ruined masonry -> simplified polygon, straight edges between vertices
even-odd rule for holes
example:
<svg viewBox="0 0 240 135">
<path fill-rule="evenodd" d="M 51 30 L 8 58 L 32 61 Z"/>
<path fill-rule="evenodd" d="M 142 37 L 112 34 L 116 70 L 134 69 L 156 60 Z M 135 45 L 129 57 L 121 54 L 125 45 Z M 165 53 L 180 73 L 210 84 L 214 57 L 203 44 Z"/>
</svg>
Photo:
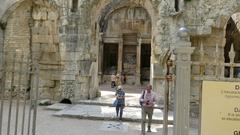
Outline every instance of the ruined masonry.
<svg viewBox="0 0 240 135">
<path fill-rule="evenodd" d="M 74 100 L 85 99 L 91 99 L 99 96 L 99 84 L 109 83 L 111 74 L 121 74 L 127 77 L 126 83 L 130 85 L 139 85 L 151 83 L 154 90 L 159 96 L 159 104 L 163 99 L 163 94 L 166 86 L 165 75 L 170 72 L 175 77 L 184 73 L 185 77 L 182 78 L 181 82 L 186 82 L 186 88 L 190 90 L 189 95 L 191 103 L 199 104 L 202 80 L 237 80 L 238 68 L 231 65 L 225 67 L 223 63 L 240 63 L 240 56 L 238 42 L 238 25 L 239 15 L 237 12 L 240 6 L 240 2 L 233 0 L 220 0 L 216 1 L 208 0 L 1 0 L 0 5 L 0 31 L 1 69 L 18 70 L 21 66 L 24 71 L 31 72 L 34 68 L 31 63 L 38 63 L 39 67 L 39 97 L 57 100 L 64 98 L 70 98 Z M 7 96 L 12 87 L 18 87 L 19 75 L 14 76 L 8 71 L 5 76 L 1 71 L 1 85 L 3 85 Z M 34 76 L 35 75 L 27 73 L 21 76 L 21 89 L 30 89 Z M 170 86 L 170 90 L 171 98 L 173 98 L 175 87 L 181 84 L 178 80 L 173 80 Z M 171 70 L 167 70 L 166 62 L 170 59 L 174 62 Z M 177 65 L 183 65 L 179 71 L 185 71 L 178 74 L 176 70 Z M 189 30 L 182 32 L 178 30 L 183 26 Z"/>
</svg>

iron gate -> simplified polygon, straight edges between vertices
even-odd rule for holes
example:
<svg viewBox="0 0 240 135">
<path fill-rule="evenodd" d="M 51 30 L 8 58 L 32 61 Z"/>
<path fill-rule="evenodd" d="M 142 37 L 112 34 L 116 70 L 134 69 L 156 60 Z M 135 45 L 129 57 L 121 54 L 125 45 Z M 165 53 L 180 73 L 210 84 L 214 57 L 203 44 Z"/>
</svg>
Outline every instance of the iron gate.
<svg viewBox="0 0 240 135">
<path fill-rule="evenodd" d="M 0 100 L 0 135 L 35 135 L 36 131 L 37 102 L 38 97 L 39 75 L 39 66 L 36 60 L 32 59 L 30 54 L 24 54 L 24 52 L 19 50 L 15 50 L 17 51 L 7 52 L 1 53 L 1 70 L 0 75 L 1 79 Z"/>
</svg>

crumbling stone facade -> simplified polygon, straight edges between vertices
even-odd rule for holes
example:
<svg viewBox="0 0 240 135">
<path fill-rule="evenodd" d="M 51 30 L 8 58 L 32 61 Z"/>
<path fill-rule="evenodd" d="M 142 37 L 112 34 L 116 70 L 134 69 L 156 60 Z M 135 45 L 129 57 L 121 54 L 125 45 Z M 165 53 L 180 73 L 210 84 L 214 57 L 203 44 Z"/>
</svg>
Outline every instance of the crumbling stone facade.
<svg viewBox="0 0 240 135">
<path fill-rule="evenodd" d="M 192 56 L 192 61 L 199 61 L 201 52 L 201 43 L 204 49 L 204 61 L 214 61 L 216 56 L 212 53 L 216 48 L 216 43 L 219 48 L 219 57 L 218 61 L 224 61 L 225 32 L 227 22 L 231 15 L 239 11 L 240 2 L 233 0 L 221 0 L 217 1 L 205 0 L 75 0 L 71 1 L 59 0 L 35 0 L 34 2 L 30 0 L 22 0 L 18 1 L 12 0 L 2 0 L 0 8 L 1 25 L 0 36 L 0 44 L 5 52 L 18 48 L 23 50 L 26 55 L 30 55 L 32 60 L 38 61 L 40 65 L 40 96 L 43 98 L 59 98 L 66 97 L 74 99 L 90 99 L 98 96 L 98 87 L 103 78 L 101 67 L 98 66 L 102 64 L 103 57 L 101 57 L 102 45 L 104 42 L 104 29 L 106 28 L 106 35 L 110 30 L 115 28 L 114 24 L 110 24 L 108 17 L 115 13 L 122 15 L 116 11 L 125 8 L 143 8 L 149 16 L 150 27 L 148 31 L 150 35 L 149 42 L 151 45 L 151 60 L 149 78 L 154 90 L 162 97 L 165 84 L 164 77 L 166 73 L 166 67 L 165 62 L 171 56 L 174 60 L 174 55 L 173 51 L 179 39 L 177 32 L 182 25 L 189 29 L 189 35 L 191 46 L 196 48 Z M 191 80 L 191 90 L 192 100 L 198 102 L 201 83 L 201 81 Z M 207 68 L 204 74 L 211 75 L 215 70 L 211 68 Z M 197 73 L 199 69 L 192 67 L 192 75 Z M 140 71 L 136 71 L 135 76 L 139 75 Z"/>
</svg>

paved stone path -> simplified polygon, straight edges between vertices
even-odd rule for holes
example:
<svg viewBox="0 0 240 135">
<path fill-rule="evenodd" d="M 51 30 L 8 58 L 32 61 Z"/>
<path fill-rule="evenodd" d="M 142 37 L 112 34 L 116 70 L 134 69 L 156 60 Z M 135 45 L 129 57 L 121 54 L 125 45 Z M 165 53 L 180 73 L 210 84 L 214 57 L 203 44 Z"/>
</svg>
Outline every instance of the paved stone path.
<svg viewBox="0 0 240 135">
<path fill-rule="evenodd" d="M 97 98 L 93 100 L 80 100 L 76 101 L 76 103 L 81 104 L 102 105 L 111 106 L 113 102 L 116 98 L 115 93 L 114 91 L 102 90 L 101 93 L 101 97 Z M 141 94 L 139 93 L 126 93 L 125 96 L 125 102 L 126 106 L 133 107 L 140 107 L 139 102 L 139 98 Z M 157 108 L 161 108 L 162 110 L 163 106 L 155 106 Z"/>
<path fill-rule="evenodd" d="M 72 105 L 60 104 L 58 103 L 47 107 L 47 109 L 58 111 L 52 114 L 55 116 L 64 117 L 68 117 L 84 119 L 97 120 L 105 120 L 112 121 L 110 120 L 117 121 L 116 117 L 115 108 L 111 107 L 112 103 L 115 99 L 115 94 L 114 90 L 107 85 L 104 85 L 100 87 L 101 93 L 101 97 L 97 98 L 93 100 L 80 100 L 76 102 Z M 128 122 L 126 121 L 135 122 L 140 122 L 141 120 L 141 109 L 139 103 L 139 101 L 140 93 L 135 93 L 133 92 L 137 92 L 133 90 L 138 90 L 138 88 L 130 89 L 130 86 L 124 86 L 129 89 L 130 93 L 126 92 L 126 107 L 124 108 L 123 117 L 123 121 Z M 161 106 L 156 106 L 154 110 L 153 121 L 153 123 L 162 123 L 163 117 L 163 107 Z M 195 128 L 199 127 L 198 126 L 198 119 L 192 118 L 190 122 L 191 126 Z M 168 119 L 170 124 L 173 124 L 173 112 L 171 111 L 170 110 Z"/>
<path fill-rule="evenodd" d="M 81 104 L 71 105 L 56 104 L 49 106 L 48 109 L 57 110 L 61 110 L 53 114 L 56 116 L 71 117 L 80 118 L 84 118 L 98 120 L 96 119 L 103 120 L 115 120 L 116 118 L 116 116 L 115 107 L 106 106 L 94 105 L 87 105 Z M 125 107 L 124 109 L 123 116 L 123 120 L 127 121 L 140 122 L 141 120 L 141 108 L 137 107 Z M 162 123 L 163 117 L 163 115 L 162 110 L 158 109 L 156 109 L 154 110 L 153 121 L 155 123 Z M 169 120 L 172 124 L 173 116 L 172 112 L 169 112 Z"/>
<path fill-rule="evenodd" d="M 99 129 L 105 131 L 113 131 L 124 132 L 128 132 L 128 129 L 129 123 L 115 122 L 109 121 L 107 122 L 103 122 L 103 123 Z"/>
<path fill-rule="evenodd" d="M 115 99 L 115 93 L 111 88 L 107 88 L 109 87 L 105 85 L 101 89 L 107 89 L 101 91 L 101 97 L 97 98 L 93 100 L 81 100 L 77 101 L 74 105 L 59 104 L 59 103 L 49 106 L 46 108 L 53 110 L 60 110 L 54 114 L 55 116 L 72 117 L 80 118 L 105 120 L 115 120 L 116 115 L 115 108 L 116 107 L 111 107 L 113 102 Z M 125 101 L 126 105 L 124 109 L 123 116 L 123 120 L 128 121 L 138 122 L 141 121 L 141 109 L 139 103 L 139 101 L 140 93 L 126 93 Z M 153 122 L 158 123 L 162 123 L 163 117 L 162 107 L 160 106 L 156 106 L 154 110 L 153 121 Z M 169 111 L 169 122 L 172 123 L 173 117 L 173 113 Z M 130 87 L 129 90 L 131 90 Z"/>
</svg>

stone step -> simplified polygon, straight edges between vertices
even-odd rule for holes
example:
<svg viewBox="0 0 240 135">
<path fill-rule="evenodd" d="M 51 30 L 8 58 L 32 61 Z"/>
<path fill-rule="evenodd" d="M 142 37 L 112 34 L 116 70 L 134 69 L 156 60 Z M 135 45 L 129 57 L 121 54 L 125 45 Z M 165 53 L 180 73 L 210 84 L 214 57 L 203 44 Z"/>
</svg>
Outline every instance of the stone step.
<svg viewBox="0 0 240 135">
<path fill-rule="evenodd" d="M 50 106 L 46 107 L 48 108 L 46 109 L 57 110 L 59 111 L 53 114 L 54 116 L 63 117 L 77 118 L 82 119 L 101 120 L 117 120 L 116 116 L 115 107 L 106 106 L 94 105 L 79 104 L 71 105 L 61 104 L 57 103 L 59 104 L 54 104 Z M 136 122 L 141 122 L 141 108 L 137 107 L 126 107 L 124 108 L 123 117 L 123 121 Z M 163 113 L 161 109 L 154 109 L 153 120 L 152 122 L 162 124 L 163 122 Z M 173 124 L 173 113 L 171 112 L 169 112 L 169 124 Z"/>
<path fill-rule="evenodd" d="M 112 107 L 112 104 L 114 103 L 103 101 L 104 102 L 93 100 L 78 100 L 78 101 L 73 103 L 78 104 L 93 105 L 108 106 Z M 142 107 L 138 104 L 140 103 L 134 103 L 136 104 L 131 103 L 131 104 L 126 103 L 127 108 L 128 107 L 133 107 L 140 108 Z M 163 109 L 164 108 L 163 105 L 155 105 L 154 108 L 157 109 Z"/>
<path fill-rule="evenodd" d="M 108 106 L 112 106 L 113 101 L 116 99 L 115 92 L 113 91 L 106 91 L 102 90 L 101 93 L 101 97 L 95 99 L 89 100 L 78 100 L 73 103 L 79 104 L 96 105 Z M 139 97 L 142 95 L 138 93 L 126 93 L 125 96 L 125 105 L 128 107 L 136 107 L 140 108 L 139 99 Z M 156 105 L 155 108 L 162 109 L 163 109 L 163 106 L 161 105 Z"/>
</svg>

